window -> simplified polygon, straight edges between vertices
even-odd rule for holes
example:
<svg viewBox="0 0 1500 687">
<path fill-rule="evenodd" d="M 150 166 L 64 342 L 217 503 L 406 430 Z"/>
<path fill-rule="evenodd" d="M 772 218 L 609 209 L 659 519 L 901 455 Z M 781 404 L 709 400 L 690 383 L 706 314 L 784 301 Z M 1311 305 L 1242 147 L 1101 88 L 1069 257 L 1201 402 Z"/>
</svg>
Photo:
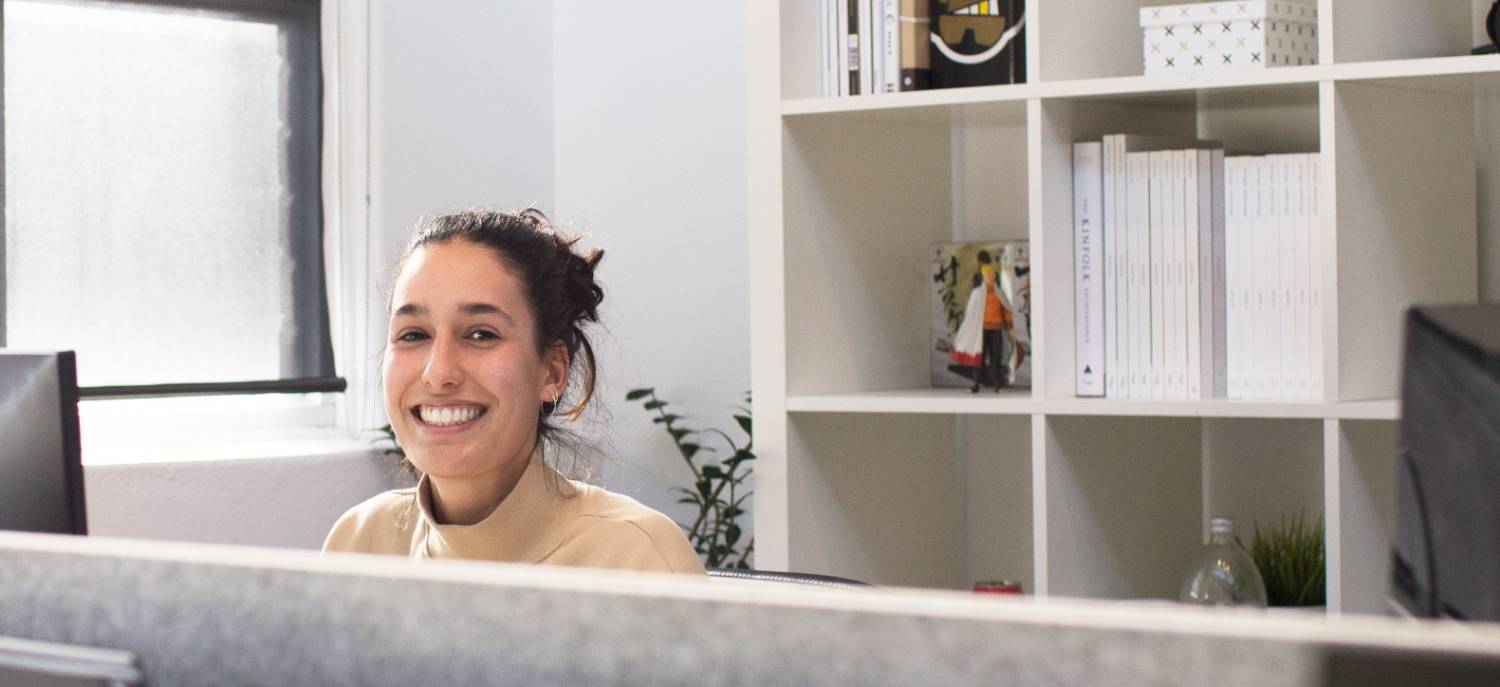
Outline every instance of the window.
<svg viewBox="0 0 1500 687">
<path fill-rule="evenodd" d="M 322 260 L 319 4 L 314 0 L 108 2 L 97 0 L 4 0 L 4 227 L 0 344 L 16 348 L 76 349 L 81 385 L 200 391 L 204 389 L 336 391 Z"/>
</svg>

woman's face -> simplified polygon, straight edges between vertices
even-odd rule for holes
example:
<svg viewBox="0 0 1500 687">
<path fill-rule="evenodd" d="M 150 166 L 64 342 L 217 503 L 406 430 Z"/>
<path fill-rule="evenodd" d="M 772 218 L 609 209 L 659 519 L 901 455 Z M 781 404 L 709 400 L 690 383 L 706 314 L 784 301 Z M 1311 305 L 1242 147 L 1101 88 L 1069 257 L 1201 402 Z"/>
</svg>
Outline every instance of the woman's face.
<svg viewBox="0 0 1500 687">
<path fill-rule="evenodd" d="M 530 459 L 541 403 L 552 400 L 566 386 L 567 356 L 560 344 L 538 355 L 535 322 L 518 278 L 488 249 L 462 240 L 422 247 L 407 258 L 395 286 L 387 347 L 383 363 L 385 403 L 396 436 L 413 466 L 435 479 L 494 479 Z"/>
</svg>

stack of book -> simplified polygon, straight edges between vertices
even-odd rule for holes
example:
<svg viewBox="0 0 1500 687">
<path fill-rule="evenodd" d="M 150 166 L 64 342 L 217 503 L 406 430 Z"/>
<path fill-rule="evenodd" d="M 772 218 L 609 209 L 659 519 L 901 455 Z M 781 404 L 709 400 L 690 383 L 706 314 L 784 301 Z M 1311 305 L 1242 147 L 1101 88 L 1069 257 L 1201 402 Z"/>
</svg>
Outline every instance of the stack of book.
<svg viewBox="0 0 1500 687">
<path fill-rule="evenodd" d="M 1025 82 L 1026 70 L 1024 35 L 1025 0 L 822 0 L 820 17 L 821 29 L 822 96 L 832 97 Z"/>
<path fill-rule="evenodd" d="M 1165 399 L 1237 398 L 1250 399 L 1322 398 L 1322 277 L 1318 214 L 1317 153 L 1224 158 L 1222 147 L 1212 142 L 1134 135 L 1109 135 L 1102 140 L 1074 144 L 1076 394 L 1082 396 Z"/>
</svg>

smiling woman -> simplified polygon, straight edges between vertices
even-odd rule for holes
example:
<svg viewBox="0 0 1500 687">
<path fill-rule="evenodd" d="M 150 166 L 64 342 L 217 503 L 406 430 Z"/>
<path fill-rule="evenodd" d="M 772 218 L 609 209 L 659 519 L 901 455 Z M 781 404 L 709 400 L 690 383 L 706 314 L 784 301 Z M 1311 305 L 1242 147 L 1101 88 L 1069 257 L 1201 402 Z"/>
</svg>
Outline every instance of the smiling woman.
<svg viewBox="0 0 1500 687">
<path fill-rule="evenodd" d="M 419 558 L 457 558 L 702 574 L 703 567 L 681 531 L 668 518 L 626 497 L 565 477 L 550 464 L 561 428 L 556 419 L 575 420 L 592 398 L 597 362 L 583 326 L 596 321 L 603 292 L 593 277 L 602 252 L 575 253 L 576 238 L 557 233 L 538 210 L 509 213 L 475 210 L 425 220 L 402 260 L 392 297 L 389 338 L 384 357 L 384 396 L 393 431 L 409 462 L 422 475 L 416 487 L 384 493 L 352 508 L 334 525 L 323 550 L 403 555 Z M 563 398 L 577 398 L 565 412 L 557 412 Z"/>
</svg>

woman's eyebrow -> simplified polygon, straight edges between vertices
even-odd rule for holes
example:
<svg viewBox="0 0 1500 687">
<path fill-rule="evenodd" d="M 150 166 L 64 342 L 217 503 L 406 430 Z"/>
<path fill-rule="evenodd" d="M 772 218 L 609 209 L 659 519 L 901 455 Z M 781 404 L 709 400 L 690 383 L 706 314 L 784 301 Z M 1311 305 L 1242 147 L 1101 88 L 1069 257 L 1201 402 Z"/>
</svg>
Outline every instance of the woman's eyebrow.
<svg viewBox="0 0 1500 687">
<path fill-rule="evenodd" d="M 480 302 L 471 302 L 459 305 L 459 313 L 468 316 L 497 316 L 510 326 L 516 326 L 516 321 L 509 313 L 496 305 Z M 418 317 L 427 315 L 429 311 L 426 306 L 414 303 L 408 303 L 400 306 L 392 312 L 392 318 L 405 317 Z"/>
<path fill-rule="evenodd" d="M 471 316 L 478 315 L 491 315 L 499 317 L 511 326 L 515 326 L 515 320 L 511 315 L 501 308 L 492 304 L 480 302 L 471 302 L 460 305 L 460 313 Z"/>
</svg>

